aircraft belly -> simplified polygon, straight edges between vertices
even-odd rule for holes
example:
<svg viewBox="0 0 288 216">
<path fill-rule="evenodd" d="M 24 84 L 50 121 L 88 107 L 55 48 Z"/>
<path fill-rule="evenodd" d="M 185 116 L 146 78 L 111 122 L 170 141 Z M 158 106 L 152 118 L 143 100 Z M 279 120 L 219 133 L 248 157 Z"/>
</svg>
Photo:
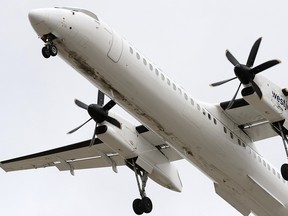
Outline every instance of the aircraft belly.
<svg viewBox="0 0 288 216">
<path fill-rule="evenodd" d="M 271 215 L 268 211 L 264 210 L 266 208 L 269 198 L 269 194 L 260 194 L 255 192 L 260 190 L 258 185 L 253 185 L 253 190 L 245 192 L 247 185 L 247 166 L 249 168 L 249 163 L 245 162 L 246 152 L 245 148 L 235 145 L 235 143 L 227 142 L 226 138 L 220 137 L 218 140 L 216 135 L 223 131 L 223 126 L 219 127 L 219 131 L 215 132 L 215 128 L 212 125 L 208 126 L 204 119 L 197 110 L 189 109 L 186 113 L 180 112 L 174 107 L 169 107 L 169 103 L 173 101 L 176 103 L 183 104 L 183 102 L 178 102 L 176 97 L 175 99 L 171 93 L 169 100 L 165 100 L 165 98 L 161 97 L 161 93 L 157 94 L 154 94 L 154 98 L 141 97 L 141 100 L 137 98 L 129 98 L 129 94 L 122 89 L 126 98 L 119 103 L 130 113 L 134 114 L 135 117 L 151 129 L 159 134 L 173 146 L 186 159 L 195 165 L 212 178 L 214 182 L 220 182 L 235 191 L 240 195 L 254 200 L 254 204 L 249 205 L 250 208 L 261 215 Z M 140 92 L 149 92 L 149 88 L 142 86 L 138 86 L 137 89 L 130 88 L 131 92 L 139 91 Z M 146 109 L 147 105 L 155 104 L 159 101 L 168 107 L 164 110 L 157 106 L 151 106 Z M 272 215 L 283 215 L 281 208 L 273 208 Z M 259 166 L 261 170 L 264 167 Z M 148 79 L 147 83 L 151 83 Z M 149 95 L 153 95 L 152 91 Z M 198 137 L 202 137 L 201 141 Z M 276 201 L 275 207 L 278 205 Z M 119 82 L 120 77 L 117 78 Z M 255 163 L 253 160 L 251 163 Z M 256 210 L 260 208 L 261 210 Z"/>
<path fill-rule="evenodd" d="M 247 170 L 249 170 L 249 163 L 245 159 L 245 149 L 239 146 L 235 147 L 233 142 L 227 142 L 227 138 L 219 136 L 220 130 L 222 134 L 223 127 L 219 121 L 217 126 L 197 109 L 196 103 L 193 107 L 184 97 L 180 97 L 178 91 L 175 91 L 151 72 L 148 67 L 143 67 L 142 63 L 135 65 L 136 57 L 130 54 L 128 46 L 124 41 L 123 50 L 120 57 L 115 63 L 116 57 L 107 57 L 108 49 L 101 50 L 94 45 L 89 38 L 90 45 L 85 48 L 75 47 L 75 51 L 66 49 L 68 45 L 62 45 L 63 57 L 67 61 L 95 85 L 100 87 L 102 91 L 114 100 L 122 107 L 151 130 L 157 133 L 175 149 L 182 156 L 199 168 L 214 181 L 235 189 L 236 193 L 246 195 L 246 181 L 240 181 L 247 177 Z M 257 193 L 252 197 L 258 200 L 259 206 L 265 207 L 265 203 L 261 202 L 261 198 Z M 236 207 L 246 214 L 248 211 L 245 205 Z M 232 151 L 239 152 L 232 155 Z M 80 52 L 85 52 L 86 57 Z M 104 42 L 110 41 L 110 37 Z M 263 216 L 266 212 L 261 212 Z M 255 192 L 251 189 L 251 193 Z M 278 215 L 276 211 L 274 215 Z M 199 103 L 198 105 L 205 106 Z"/>
</svg>

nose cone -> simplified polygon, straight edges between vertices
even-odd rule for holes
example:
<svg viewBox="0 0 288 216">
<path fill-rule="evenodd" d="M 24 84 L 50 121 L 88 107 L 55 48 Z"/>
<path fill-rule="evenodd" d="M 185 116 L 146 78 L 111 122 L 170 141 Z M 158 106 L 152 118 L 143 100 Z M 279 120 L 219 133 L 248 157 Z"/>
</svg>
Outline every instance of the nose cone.
<svg viewBox="0 0 288 216">
<path fill-rule="evenodd" d="M 30 22 L 32 26 L 35 31 L 40 37 L 51 32 L 51 30 L 48 25 L 48 19 L 49 17 L 46 9 L 36 9 L 31 11 L 30 11 L 28 15 Z"/>
<path fill-rule="evenodd" d="M 31 25 L 36 25 L 40 23 L 46 21 L 44 20 L 48 18 L 47 17 L 46 13 L 44 9 L 37 9 L 30 11 L 28 15 Z"/>
</svg>

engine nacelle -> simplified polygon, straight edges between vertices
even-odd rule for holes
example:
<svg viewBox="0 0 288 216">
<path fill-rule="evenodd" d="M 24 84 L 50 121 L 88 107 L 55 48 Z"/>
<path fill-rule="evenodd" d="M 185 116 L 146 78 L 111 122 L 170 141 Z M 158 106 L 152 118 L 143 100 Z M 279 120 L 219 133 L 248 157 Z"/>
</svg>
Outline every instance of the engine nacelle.
<svg viewBox="0 0 288 216">
<path fill-rule="evenodd" d="M 252 106 L 266 119 L 271 123 L 282 121 L 287 119 L 288 101 L 286 97 L 283 93 L 281 89 L 276 85 L 264 77 L 259 75 L 255 76 L 255 80 L 261 89 L 263 96 L 260 100 L 259 98 L 251 86 L 247 87 L 242 90 L 242 95 L 245 100 Z M 288 122 L 285 121 L 283 126 L 288 130 Z"/>
<path fill-rule="evenodd" d="M 104 123 L 106 130 L 102 131 L 102 133 L 98 134 L 98 138 L 111 148 L 114 152 L 118 153 L 127 162 L 131 159 L 136 159 L 135 162 L 137 166 L 149 173 L 149 177 L 157 183 L 169 189 L 174 191 L 181 192 L 182 188 L 182 184 L 177 169 L 170 161 L 172 161 L 176 158 L 181 159 L 180 157 L 174 157 L 170 160 L 168 155 L 171 155 L 171 151 L 174 151 L 173 149 L 168 147 L 163 140 L 163 143 L 167 148 L 163 151 L 161 151 L 160 147 L 150 142 L 138 133 L 136 129 L 136 126 L 127 121 L 114 113 L 109 115 L 111 115 L 121 123 L 121 129 L 110 124 L 106 122 Z M 164 151 L 170 151 L 166 156 Z M 177 154 L 176 152 L 172 152 L 172 154 Z"/>
<path fill-rule="evenodd" d="M 271 122 L 276 122 L 282 120 L 283 120 L 283 118 L 281 110 L 278 106 L 275 106 L 275 105 L 271 99 L 271 96 L 270 98 L 265 95 L 264 95 L 262 99 L 260 100 L 258 96 L 255 92 L 252 87 L 247 87 L 242 90 L 242 95 L 245 100 L 246 101 L 252 106 L 265 118 Z"/>
<path fill-rule="evenodd" d="M 182 192 L 182 183 L 177 169 L 172 163 L 168 161 L 164 163 L 158 164 L 151 164 L 152 160 L 149 161 L 148 158 L 143 157 L 143 155 L 139 157 L 138 157 L 136 161 L 136 164 L 149 173 L 149 177 L 157 183 L 168 189 L 178 192 Z"/>
</svg>

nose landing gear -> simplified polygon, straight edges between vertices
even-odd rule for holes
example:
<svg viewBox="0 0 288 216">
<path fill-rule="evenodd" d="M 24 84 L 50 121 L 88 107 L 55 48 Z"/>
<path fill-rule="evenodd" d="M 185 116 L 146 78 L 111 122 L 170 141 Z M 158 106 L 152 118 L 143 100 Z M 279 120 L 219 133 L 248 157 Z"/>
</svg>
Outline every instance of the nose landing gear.
<svg viewBox="0 0 288 216">
<path fill-rule="evenodd" d="M 45 42 L 45 46 L 42 49 L 42 54 L 44 58 L 49 58 L 51 56 L 53 57 L 57 55 L 58 51 L 56 46 L 53 44 L 53 40 L 57 39 L 56 38 L 53 34 L 46 34 L 48 35 L 43 35 L 43 37 L 41 39 Z"/>
<path fill-rule="evenodd" d="M 52 43 L 46 43 L 44 47 L 42 49 L 42 54 L 44 58 L 49 58 L 51 56 L 53 57 L 57 55 L 58 51 L 56 46 L 51 42 Z"/>
</svg>

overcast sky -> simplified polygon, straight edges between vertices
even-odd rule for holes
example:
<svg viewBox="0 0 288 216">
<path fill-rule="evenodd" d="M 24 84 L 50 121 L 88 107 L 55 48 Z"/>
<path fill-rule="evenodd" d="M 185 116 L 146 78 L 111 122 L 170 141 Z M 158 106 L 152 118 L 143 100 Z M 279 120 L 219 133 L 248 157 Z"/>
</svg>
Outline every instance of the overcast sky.
<svg viewBox="0 0 288 216">
<path fill-rule="evenodd" d="M 91 10 L 129 41 L 164 71 L 197 98 L 212 103 L 217 103 L 231 99 L 238 85 L 238 80 L 217 88 L 211 88 L 208 84 L 234 76 L 233 68 L 224 55 L 227 48 L 234 54 L 239 61 L 245 63 L 252 45 L 257 38 L 264 37 L 256 60 L 255 65 L 274 58 L 282 60 L 282 64 L 265 71 L 265 75 L 282 87 L 287 87 L 288 57 L 288 24 L 287 1 L 249 0 L 236 1 L 226 0 L 203 0 L 199 1 L 183 0 L 135 1 L 129 0 L 113 1 L 109 0 L 79 1 L 46 1 L 42 0 L 18 1 L 12 0 L 4 2 L 0 8 L 1 41 L 0 116 L 0 161 L 61 146 L 88 139 L 92 136 L 94 124 L 89 124 L 75 134 L 68 136 L 67 132 L 88 119 L 87 113 L 75 106 L 73 102 L 75 97 L 89 104 L 96 101 L 97 90 L 88 82 L 59 58 L 44 59 L 41 54 L 43 43 L 34 32 L 28 20 L 28 12 L 32 9 L 45 7 L 64 6 L 80 7 Z M 7 216 L 51 216 L 134 215 L 131 205 L 133 200 L 139 196 L 134 173 L 124 167 L 119 169 L 119 174 L 114 174 L 111 169 L 76 171 L 76 176 L 72 177 L 68 172 L 59 172 L 56 168 L 42 169 L 11 173 L 0 172 L 0 214 Z M 148 182 L 147 191 L 149 197 L 153 200 L 154 207 L 152 215 L 219 215 L 226 216 L 241 215 L 227 203 L 215 194 L 212 181 L 186 161 L 176 162 L 184 187 L 182 193 L 176 193 L 163 188 L 151 181 Z M 278 168 L 286 161 L 281 138 L 276 138 L 257 143 L 263 154 Z M 132 120 L 125 112 L 116 107 L 114 110 Z"/>
</svg>

